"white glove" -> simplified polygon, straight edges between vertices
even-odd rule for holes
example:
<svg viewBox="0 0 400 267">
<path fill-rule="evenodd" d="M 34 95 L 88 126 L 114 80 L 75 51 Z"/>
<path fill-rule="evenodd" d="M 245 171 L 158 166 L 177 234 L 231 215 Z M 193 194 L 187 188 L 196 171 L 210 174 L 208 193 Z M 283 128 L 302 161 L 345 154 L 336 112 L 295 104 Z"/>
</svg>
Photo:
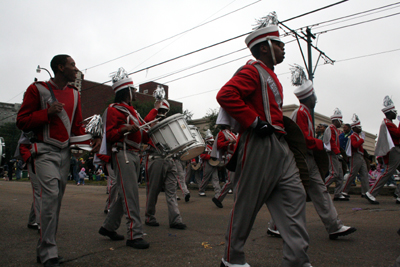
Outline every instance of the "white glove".
<svg viewBox="0 0 400 267">
<path fill-rule="evenodd" d="M 361 132 L 361 136 L 359 136 L 363 139 L 365 139 L 365 132 Z"/>
<path fill-rule="evenodd" d="M 400 122 L 400 114 L 398 117 L 397 115 L 397 120 L 399 120 Z"/>
</svg>

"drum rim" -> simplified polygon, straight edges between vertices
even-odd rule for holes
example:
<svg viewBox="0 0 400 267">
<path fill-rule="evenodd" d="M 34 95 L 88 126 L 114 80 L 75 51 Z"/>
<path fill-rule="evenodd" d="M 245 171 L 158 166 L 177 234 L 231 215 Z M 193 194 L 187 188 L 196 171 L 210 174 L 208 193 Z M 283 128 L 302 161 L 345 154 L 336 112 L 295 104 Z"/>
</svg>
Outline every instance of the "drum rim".
<svg viewBox="0 0 400 267">
<path fill-rule="evenodd" d="M 178 119 L 179 118 L 184 118 L 183 114 L 177 113 L 179 114 L 175 114 L 169 117 L 168 117 L 157 124 L 149 129 L 148 133 L 149 135 L 156 130 L 163 127 L 169 123 L 167 122 L 171 122 Z M 185 120 L 186 126 L 187 124 Z"/>
</svg>

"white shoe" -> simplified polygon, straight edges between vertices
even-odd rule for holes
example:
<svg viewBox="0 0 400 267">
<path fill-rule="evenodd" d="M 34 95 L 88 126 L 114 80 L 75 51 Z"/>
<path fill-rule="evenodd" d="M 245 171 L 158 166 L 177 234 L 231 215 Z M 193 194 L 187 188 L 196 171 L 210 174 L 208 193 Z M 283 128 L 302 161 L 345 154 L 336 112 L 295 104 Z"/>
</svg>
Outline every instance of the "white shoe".
<svg viewBox="0 0 400 267">
<path fill-rule="evenodd" d="M 268 235 L 274 237 L 281 237 L 280 232 L 277 230 L 272 230 L 272 229 L 268 227 L 267 232 Z"/>
<path fill-rule="evenodd" d="M 233 192 L 231 188 L 228 192 L 228 194 L 232 194 Z"/>
<path fill-rule="evenodd" d="M 199 192 L 199 195 L 201 196 L 205 196 L 207 195 L 203 192 Z"/>
<path fill-rule="evenodd" d="M 221 266 L 230 267 L 249 267 L 251 266 L 247 263 L 243 264 L 232 264 L 226 261 L 222 258 L 221 260 L 222 262 Z"/>
<path fill-rule="evenodd" d="M 346 226 L 343 225 L 339 230 L 329 234 L 329 238 L 332 240 L 334 240 L 338 238 L 339 236 L 343 236 L 348 235 L 355 232 L 357 228 Z"/>
<path fill-rule="evenodd" d="M 368 192 L 367 191 L 365 195 L 367 199 L 371 204 L 379 204 L 379 203 L 373 195 Z"/>
<path fill-rule="evenodd" d="M 398 185 L 392 184 L 390 184 L 389 187 L 396 187 Z"/>
</svg>

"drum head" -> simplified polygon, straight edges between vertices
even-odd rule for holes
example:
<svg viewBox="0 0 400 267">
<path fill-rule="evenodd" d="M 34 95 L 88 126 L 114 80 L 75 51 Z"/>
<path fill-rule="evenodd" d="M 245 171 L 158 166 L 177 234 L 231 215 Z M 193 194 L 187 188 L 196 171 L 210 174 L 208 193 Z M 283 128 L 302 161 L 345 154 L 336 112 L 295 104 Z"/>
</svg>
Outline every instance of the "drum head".
<svg viewBox="0 0 400 267">
<path fill-rule="evenodd" d="M 190 160 L 198 156 L 204 152 L 205 148 L 205 146 L 203 145 L 196 145 L 198 146 L 190 147 L 187 150 L 183 151 L 182 155 L 180 156 L 180 160 L 185 161 Z"/>
</svg>

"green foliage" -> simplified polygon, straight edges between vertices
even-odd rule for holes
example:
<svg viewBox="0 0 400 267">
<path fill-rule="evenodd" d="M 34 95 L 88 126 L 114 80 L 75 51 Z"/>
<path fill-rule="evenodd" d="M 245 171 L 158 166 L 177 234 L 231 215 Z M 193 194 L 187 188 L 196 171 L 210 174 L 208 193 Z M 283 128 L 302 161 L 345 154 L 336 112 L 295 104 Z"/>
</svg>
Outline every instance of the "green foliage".
<svg viewBox="0 0 400 267">
<path fill-rule="evenodd" d="M 205 130 L 210 129 L 214 137 L 218 135 L 219 129 L 217 125 L 216 126 L 216 122 L 218 115 L 218 109 L 209 109 L 206 114 L 203 118 L 207 120 L 208 122 L 208 128 L 206 127 L 202 130 L 207 131 Z"/>
<path fill-rule="evenodd" d="M 4 162 L 7 162 L 14 157 L 15 152 L 21 132 L 16 126 L 16 124 L 12 122 L 8 122 L 0 126 L 0 136 L 4 138 L 5 146 L 4 148 L 3 146 L 3 153 L 5 153 L 5 159 L 2 160 L 2 165 L 4 165 Z"/>
</svg>

